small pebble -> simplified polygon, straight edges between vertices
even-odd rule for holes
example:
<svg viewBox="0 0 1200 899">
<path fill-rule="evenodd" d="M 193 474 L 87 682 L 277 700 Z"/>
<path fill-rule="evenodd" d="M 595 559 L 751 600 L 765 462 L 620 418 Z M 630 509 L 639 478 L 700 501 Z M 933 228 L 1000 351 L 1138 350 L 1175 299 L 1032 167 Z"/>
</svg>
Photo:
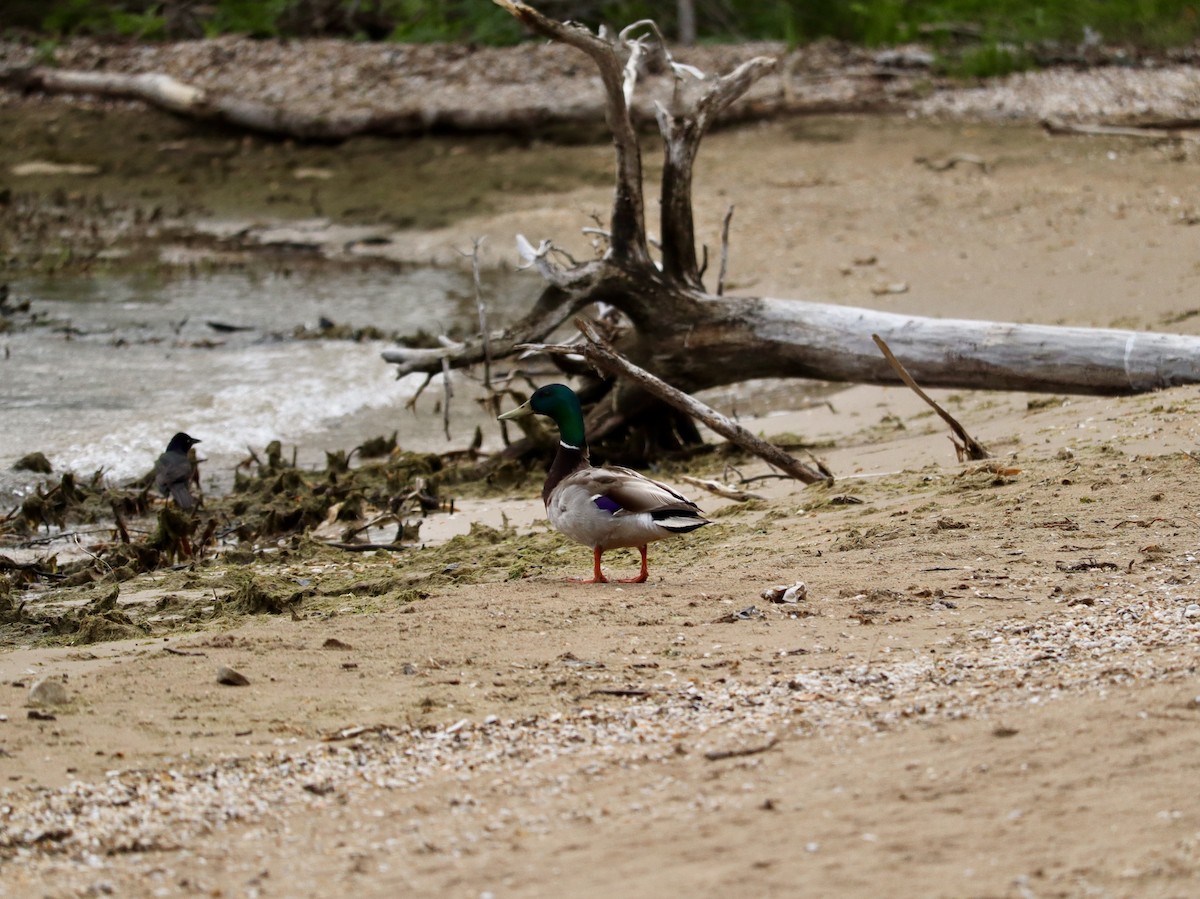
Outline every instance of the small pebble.
<svg viewBox="0 0 1200 899">
<path fill-rule="evenodd" d="M 1188 618 L 1195 618 L 1200 617 L 1200 604 L 1192 603 L 1185 607 L 1184 616 Z"/>
<path fill-rule="evenodd" d="M 230 686 L 248 686 L 250 682 L 248 678 L 234 669 L 224 666 L 217 668 L 217 683 Z"/>
<path fill-rule="evenodd" d="M 28 696 L 28 705 L 35 706 L 55 706 L 69 704 L 70 698 L 65 686 L 62 681 L 56 678 L 44 678 L 37 681 L 31 686 Z"/>
</svg>

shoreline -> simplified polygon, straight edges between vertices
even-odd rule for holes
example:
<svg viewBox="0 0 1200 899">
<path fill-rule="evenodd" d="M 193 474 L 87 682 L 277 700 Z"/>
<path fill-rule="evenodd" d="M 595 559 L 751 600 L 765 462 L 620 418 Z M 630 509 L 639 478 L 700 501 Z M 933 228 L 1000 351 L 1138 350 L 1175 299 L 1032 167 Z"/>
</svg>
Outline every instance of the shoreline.
<svg viewBox="0 0 1200 899">
<path fill-rule="evenodd" d="M 601 94 L 591 62 L 574 48 L 534 41 L 510 47 L 467 47 L 458 45 L 371 43 L 329 39 L 263 40 L 229 37 L 156 44 L 110 43 L 78 38 L 57 43 L 52 52 L 52 65 L 63 70 L 134 75 L 163 74 L 217 96 L 235 96 L 245 103 L 278 105 L 308 117 L 334 116 L 350 111 L 383 116 L 395 133 L 427 134 L 438 129 L 534 131 L 565 123 L 603 128 Z M 791 50 L 778 41 L 672 47 L 673 56 L 710 74 L 722 74 L 754 56 L 773 56 L 780 64 L 730 110 L 733 119 L 819 113 L 890 111 L 923 117 L 1039 122 L 1048 119 L 1126 123 L 1154 118 L 1180 121 L 1200 119 L 1198 94 L 1200 47 L 1185 47 L 1153 56 L 1102 45 L 1060 64 L 1011 75 L 960 81 L 932 71 L 933 52 L 920 44 L 869 50 L 825 40 Z M 648 98 L 669 94 L 672 80 L 650 65 L 639 80 L 639 116 L 654 121 Z M 20 70 L 40 63 L 35 47 L 0 40 L 0 72 Z M 19 95 L 0 85 L 0 103 L 13 103 Z M 65 102 L 91 104 L 85 94 Z"/>
<path fill-rule="evenodd" d="M 238 557 L 46 592 L 0 587 L 0 612 L 21 615 L 44 593 L 135 638 L 0 652 L 0 755 L 9 781 L 0 786 L 0 894 L 252 894 L 606 897 L 625 889 L 657 895 L 791 894 L 800 882 L 817 895 L 1200 895 L 1200 816 L 1189 801 L 1199 769 L 1200 603 L 1195 509 L 1200 508 L 1200 392 L 1193 386 L 1120 399 L 935 391 L 933 396 L 997 455 L 987 463 L 956 463 L 944 425 L 906 388 L 849 387 L 823 404 L 780 414 L 741 401 L 742 423 L 820 456 L 839 478 L 829 489 L 768 478 L 750 484 L 763 498 L 742 504 L 710 498 L 658 471 L 699 502 L 714 524 L 651 548 L 651 579 L 642 585 L 567 583 L 588 570 L 591 553 L 545 528 L 536 476 L 493 484 L 495 495 L 457 508 L 454 533 L 395 552 L 351 553 L 318 546 L 311 535 L 243 547 Z M 711 134 L 697 163 L 697 232 L 710 236 L 734 203 L 730 290 L 952 316 L 1197 332 L 1194 219 L 1200 222 L 1200 158 L 1190 142 L 1052 138 L 1024 127 L 850 117 L 784 119 Z M 444 155 L 405 162 L 422 178 L 464 187 L 463 171 L 570 171 L 546 189 L 498 187 L 436 226 L 392 229 L 396 252 L 432 259 L 482 234 L 497 265 L 511 259 L 513 234 L 554 238 L 582 258 L 591 250 L 577 229 L 611 202 L 608 147 L 499 146 L 439 138 Z M 274 177 L 298 207 L 311 200 L 282 175 L 314 165 L 307 149 L 227 137 L 209 145 L 188 126 L 151 144 L 150 160 L 187 159 Z M 761 463 L 716 455 L 688 472 L 721 481 L 770 475 Z M 29 694 L 42 679 L 65 679 L 66 703 L 36 704 Z M 325 203 L 349 181 L 328 149 Z M 803 581 L 805 599 L 778 604 L 763 593 Z M 632 570 L 635 552 L 604 557 L 616 576 Z M 955 154 L 973 154 L 988 165 L 926 166 Z M 238 688 L 218 682 L 218 668 L 234 668 L 250 682 Z M 356 522 L 332 517 L 320 533 L 336 537 Z"/>
</svg>

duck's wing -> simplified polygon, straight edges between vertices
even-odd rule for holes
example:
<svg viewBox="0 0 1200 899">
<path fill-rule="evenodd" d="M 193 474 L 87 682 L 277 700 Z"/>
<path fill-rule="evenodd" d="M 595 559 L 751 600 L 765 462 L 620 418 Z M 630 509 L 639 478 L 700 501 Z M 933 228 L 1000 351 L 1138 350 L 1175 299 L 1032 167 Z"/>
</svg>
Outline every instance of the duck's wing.
<svg viewBox="0 0 1200 899">
<path fill-rule="evenodd" d="M 666 485 L 630 469 L 617 467 L 603 467 L 582 471 L 572 477 L 572 481 L 587 490 L 595 505 L 615 515 L 649 514 L 658 524 L 672 530 L 689 530 L 707 523 L 696 504 Z"/>
</svg>

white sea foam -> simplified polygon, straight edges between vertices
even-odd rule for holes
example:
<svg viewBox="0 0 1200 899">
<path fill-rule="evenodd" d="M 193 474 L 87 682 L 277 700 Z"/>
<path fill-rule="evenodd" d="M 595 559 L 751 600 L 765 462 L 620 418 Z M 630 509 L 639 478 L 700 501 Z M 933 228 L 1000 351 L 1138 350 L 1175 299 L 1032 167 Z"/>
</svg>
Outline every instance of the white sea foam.
<svg viewBox="0 0 1200 899">
<path fill-rule="evenodd" d="M 422 380 L 419 375 L 396 380 L 379 357 L 380 344 L 338 343 L 305 343 L 248 349 L 231 354 L 219 371 L 198 372 L 189 366 L 176 364 L 171 383 L 159 383 L 156 390 L 123 409 L 81 409 L 60 426 L 59 445 L 51 460 L 57 470 L 88 472 L 103 468 L 116 480 L 139 476 L 148 470 L 172 433 L 183 430 L 202 440 L 201 450 L 206 457 L 244 455 L 248 447 L 260 449 L 274 439 L 296 444 L 327 428 L 339 419 L 367 409 L 395 409 L 397 417 Z"/>
<path fill-rule="evenodd" d="M 16 285 L 45 315 L 71 323 L 73 331 L 44 327 L 6 334 L 0 360 L 0 495 L 28 492 L 34 481 L 6 471 L 16 458 L 35 449 L 45 453 L 57 471 L 71 470 L 86 476 L 101 468 L 116 482 L 145 475 L 174 432 L 183 430 L 200 439 L 207 473 L 230 481 L 232 464 L 273 440 L 302 447 L 318 462 L 323 450 L 350 449 L 366 437 L 398 430 L 402 447 L 420 449 L 445 448 L 441 419 L 432 409 L 441 391 L 434 383 L 418 417 L 404 407 L 423 382 L 423 375 L 396 380 L 393 368 L 379 357 L 385 341 L 286 340 L 296 326 L 311 327 L 324 309 L 336 321 L 404 332 L 477 327 L 470 273 L 372 273 L 328 274 L 322 278 L 226 276 L 167 282 L 127 279 L 77 283 L 67 280 Z M 467 443 L 479 412 L 464 400 L 455 411 L 469 414 L 455 431 Z M 252 329 L 225 334 L 208 327 L 212 319 Z M 497 304 L 497 318 L 505 317 L 504 304 Z"/>
</svg>

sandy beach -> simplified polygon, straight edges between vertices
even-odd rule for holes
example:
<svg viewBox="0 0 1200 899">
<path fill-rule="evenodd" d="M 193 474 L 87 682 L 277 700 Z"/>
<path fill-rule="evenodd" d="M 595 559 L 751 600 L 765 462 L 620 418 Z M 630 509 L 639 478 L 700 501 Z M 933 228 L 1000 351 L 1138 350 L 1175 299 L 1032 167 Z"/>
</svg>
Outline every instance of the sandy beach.
<svg viewBox="0 0 1200 899">
<path fill-rule="evenodd" d="M 171 612 L 225 601 L 233 565 L 219 558 L 185 571 L 152 573 L 120 585 L 118 602 L 148 624 L 145 637 L 78 646 L 12 645 L 0 654 L 0 895 L 453 896 L 1028 896 L 1182 897 L 1200 893 L 1200 775 L 1199 394 L 1194 386 L 1127 398 L 936 391 L 935 396 L 996 456 L 988 462 L 958 462 L 942 422 L 905 388 L 852 387 L 781 413 L 741 400 L 741 423 L 780 442 L 804 442 L 837 476 L 832 488 L 753 480 L 758 499 L 736 504 L 676 480 L 714 518 L 711 527 L 651 548 L 651 578 L 643 585 L 581 585 L 591 554 L 547 530 L 535 476 L 498 496 L 470 497 L 425 522 L 423 544 L 401 553 L 260 553 L 253 575 L 299 586 L 303 596 L 288 613 L 174 623 Z M 776 120 L 717 132 L 706 143 L 697 168 L 697 230 L 713 246 L 725 208 L 734 204 L 730 290 L 948 316 L 1199 333 L 1196 251 L 1200 203 L 1196 142 L 1047 136 L 1030 121 L 841 116 Z M 485 235 L 489 265 L 512 264 L 516 232 L 586 254 L 588 214 L 607 208 L 609 187 L 578 183 L 553 191 L 521 190 L 505 204 L 437 227 L 396 230 L 380 253 L 393 260 L 450 259 L 458 246 Z M 725 481 L 769 473 L 762 463 L 710 455 L 686 473 Z M 65 680 L 65 703 L 30 704 L 30 688 L 43 679 Z M 613 574 L 633 574 L 637 556 L 614 551 L 605 558 Z M 773 602 L 763 591 L 804 582 L 796 603 Z M 248 686 L 218 684 L 221 666 L 242 672 Z"/>
</svg>

